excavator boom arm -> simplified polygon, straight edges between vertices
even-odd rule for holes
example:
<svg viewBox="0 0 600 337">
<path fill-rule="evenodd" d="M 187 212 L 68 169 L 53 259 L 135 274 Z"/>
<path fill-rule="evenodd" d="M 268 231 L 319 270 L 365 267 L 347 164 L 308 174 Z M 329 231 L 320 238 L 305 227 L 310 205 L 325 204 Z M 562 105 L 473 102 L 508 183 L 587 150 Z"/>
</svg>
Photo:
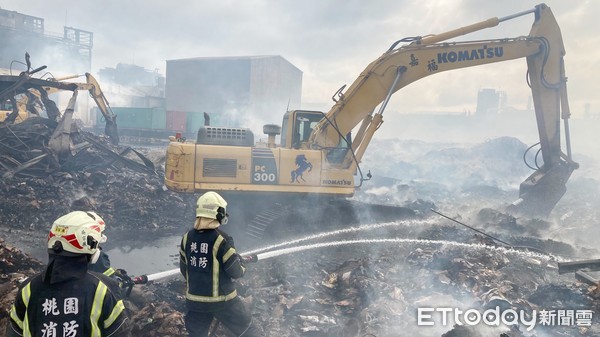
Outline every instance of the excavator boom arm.
<svg viewBox="0 0 600 337">
<path fill-rule="evenodd" d="M 119 138 L 116 120 L 116 115 L 112 111 L 109 104 L 96 79 L 90 74 L 86 73 L 85 75 L 88 86 L 87 90 L 88 90 L 105 119 L 106 123 L 105 128 L 105 133 L 109 138 L 113 144 L 118 145 Z"/>
<path fill-rule="evenodd" d="M 116 116 L 113 112 L 97 80 L 89 73 L 85 73 L 86 79 L 86 83 L 71 83 L 77 86 L 77 90 L 87 90 L 93 99 L 104 118 L 106 123 L 105 128 L 105 132 L 112 144 L 118 145 L 119 139 L 118 130 L 116 120 Z M 81 75 L 74 75 L 56 79 L 59 83 L 66 80 L 79 77 Z M 55 91 L 51 88 L 47 88 L 49 93 Z"/>
<path fill-rule="evenodd" d="M 332 147 L 337 145 L 339 141 L 339 134 L 345 135 L 355 127 L 388 96 L 389 91 L 393 93 L 413 82 L 440 72 L 515 59 L 539 53 L 542 46 L 541 41 L 531 38 L 507 39 L 475 42 L 444 44 L 438 44 L 423 46 L 411 46 L 386 53 L 369 65 L 343 95 L 327 114 L 327 118 L 322 120 L 315 128 L 313 133 L 312 144 L 321 147 Z M 400 78 L 392 89 L 394 81 L 400 72 Z"/>
<path fill-rule="evenodd" d="M 335 104 L 314 129 L 307 144 L 309 148 L 326 150 L 338 147 L 348 133 L 360 124 L 359 130 L 343 163 L 344 168 L 358 165 L 372 137 L 383 121 L 382 114 L 391 95 L 405 86 L 422 78 L 441 72 L 522 58 L 526 58 L 528 69 L 528 78 L 532 91 L 539 134 L 543 165 L 521 185 L 519 205 L 525 200 L 537 200 L 524 207 L 530 210 L 541 209 L 538 215 L 546 215 L 566 191 L 565 184 L 573 170 L 579 166 L 571 160 L 568 125 L 569 111 L 566 90 L 566 80 L 563 56 L 565 52 L 560 29 L 549 7 L 541 3 L 534 9 L 499 19 L 493 18 L 441 34 L 400 41 L 411 42 L 396 49 L 396 43 L 367 67 L 344 93 L 338 92 L 338 99 Z M 533 12 L 535 19 L 529 35 L 520 37 L 466 42 L 442 42 L 451 38 L 494 26 L 500 23 Z M 561 149 L 560 124 L 561 117 L 564 121 L 565 137 L 568 151 L 565 155 Z M 380 110 L 374 114 L 378 105 Z"/>
</svg>

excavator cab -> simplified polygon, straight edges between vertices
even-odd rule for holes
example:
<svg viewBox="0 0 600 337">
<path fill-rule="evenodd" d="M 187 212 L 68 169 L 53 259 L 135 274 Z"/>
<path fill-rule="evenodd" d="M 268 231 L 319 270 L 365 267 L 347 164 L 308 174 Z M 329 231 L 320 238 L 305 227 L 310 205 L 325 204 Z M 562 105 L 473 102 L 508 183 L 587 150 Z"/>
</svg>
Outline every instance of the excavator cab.
<svg viewBox="0 0 600 337">
<path fill-rule="evenodd" d="M 323 112 L 318 111 L 298 110 L 289 111 L 284 115 L 282 133 L 282 146 L 294 149 L 309 149 L 308 143 L 315 127 L 320 123 L 324 116 Z M 349 131 L 345 137 L 341 137 L 338 145 L 327 149 L 326 158 L 329 163 L 333 165 L 337 164 L 341 164 L 344 159 L 350 150 L 352 142 L 351 133 Z M 291 147 L 287 147 L 287 139 L 284 135 L 291 136 Z M 290 127 L 289 123 L 290 119 L 292 123 Z M 285 131 L 291 130 L 289 134 Z"/>
<path fill-rule="evenodd" d="M 306 145 L 315 126 L 320 122 L 323 117 L 323 113 L 319 111 L 297 110 L 285 112 L 283 119 L 281 135 L 281 146 L 283 147 L 296 149 L 305 148 Z M 288 138 L 290 141 L 288 144 Z"/>
</svg>

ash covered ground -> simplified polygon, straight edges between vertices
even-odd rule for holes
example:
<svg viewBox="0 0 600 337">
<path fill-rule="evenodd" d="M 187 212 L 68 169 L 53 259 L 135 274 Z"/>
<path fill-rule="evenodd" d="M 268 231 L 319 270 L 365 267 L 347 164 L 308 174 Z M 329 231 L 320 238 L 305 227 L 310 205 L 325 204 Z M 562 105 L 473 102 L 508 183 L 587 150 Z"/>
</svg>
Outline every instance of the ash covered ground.
<svg viewBox="0 0 600 337">
<path fill-rule="evenodd" d="M 594 169 L 599 167 L 592 157 L 578 159 L 582 167 L 568 183 L 568 191 L 547 220 L 516 218 L 502 211 L 502 207 L 517 198 L 519 183 L 530 173 L 523 167 L 521 155 L 527 146 L 515 138 L 500 138 L 469 145 L 396 140 L 383 147 L 375 143 L 371 147 L 388 150 L 368 152 L 364 162 L 377 176 L 356 195 L 357 200 L 408 207 L 416 210 L 416 216 L 387 223 L 369 223 L 343 231 L 324 226 L 322 235 L 280 246 L 257 250 L 263 260 L 249 266 L 249 273 L 239 282 L 241 295 L 252 309 L 254 322 L 269 336 L 600 336 L 598 315 L 600 292 L 598 286 L 577 282 L 572 273 L 559 275 L 556 262 L 600 258 L 597 242 L 600 199 L 600 183 Z M 137 171 L 116 163 L 99 167 L 86 166 L 41 176 L 11 175 L 0 180 L 0 235 L 1 299 L 0 332 L 4 329 L 18 280 L 42 268 L 45 261 L 31 257 L 44 243 L 51 221 L 73 209 L 94 209 L 102 215 L 110 228 L 108 234 L 112 245 L 130 244 L 133 236 L 142 247 L 160 236 L 182 234 L 192 223 L 195 196 L 173 193 L 162 186 L 161 170 L 164 160 L 164 149 L 139 149 L 155 163 L 158 174 Z M 182 318 L 185 284 L 179 277 L 136 287 L 128 302 L 136 336 L 185 336 Z M 540 325 L 529 332 L 524 324 L 510 326 L 458 325 L 451 319 L 443 325 L 440 316 L 433 315 L 434 326 L 418 326 L 418 308 L 437 308 L 484 309 L 498 307 L 533 312 L 562 310 L 581 313 L 593 312 L 589 327 L 583 319 L 566 324 Z M 531 247 L 533 251 L 507 249 L 490 238 L 432 212 L 430 208 L 513 245 Z M 213 336 L 229 336 L 218 324 L 213 331 Z"/>
</svg>

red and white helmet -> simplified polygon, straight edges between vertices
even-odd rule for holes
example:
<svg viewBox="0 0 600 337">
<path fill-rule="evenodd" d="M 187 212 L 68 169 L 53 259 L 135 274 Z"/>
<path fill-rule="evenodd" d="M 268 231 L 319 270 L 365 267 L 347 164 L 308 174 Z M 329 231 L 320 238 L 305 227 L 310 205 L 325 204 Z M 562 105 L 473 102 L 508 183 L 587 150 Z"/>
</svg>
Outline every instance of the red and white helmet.
<svg viewBox="0 0 600 337">
<path fill-rule="evenodd" d="M 99 245 L 103 239 L 104 221 L 96 214 L 92 212 L 76 211 L 67 214 L 57 219 L 53 224 L 49 233 L 47 245 L 48 249 L 53 249 L 56 243 L 60 242 L 63 250 L 69 252 L 77 254 L 87 254 L 94 255 L 99 253 Z M 96 219 L 100 219 L 101 223 Z"/>
<path fill-rule="evenodd" d="M 107 237 L 104 234 L 104 230 L 105 232 L 106 225 L 103 219 L 96 213 L 92 211 L 87 211 L 86 213 L 95 219 L 98 224 L 100 227 L 101 232 L 102 236 L 100 243 L 103 243 L 107 241 Z"/>
</svg>

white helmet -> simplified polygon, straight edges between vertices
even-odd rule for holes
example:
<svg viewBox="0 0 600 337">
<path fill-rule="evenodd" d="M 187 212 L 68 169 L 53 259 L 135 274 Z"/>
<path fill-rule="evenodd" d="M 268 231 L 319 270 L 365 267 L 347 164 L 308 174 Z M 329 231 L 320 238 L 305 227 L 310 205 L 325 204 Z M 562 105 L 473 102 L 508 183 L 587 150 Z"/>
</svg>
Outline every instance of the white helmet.
<svg viewBox="0 0 600 337">
<path fill-rule="evenodd" d="M 87 214 L 96 220 L 96 221 L 100 227 L 101 232 L 102 236 L 100 243 L 104 243 L 107 241 L 107 237 L 104 234 L 104 233 L 106 226 L 105 221 L 96 213 L 92 211 L 87 211 L 86 214 Z"/>
<path fill-rule="evenodd" d="M 102 241 L 102 232 L 104 228 L 104 222 L 100 219 L 102 223 L 99 223 L 97 214 L 91 212 L 75 211 L 67 214 L 57 219 L 53 224 L 49 233 L 47 245 L 48 249 L 53 250 L 57 242 L 60 242 L 63 250 L 69 252 L 77 254 L 89 254 L 94 256 L 99 255 L 100 250 L 99 245 Z"/>
<path fill-rule="evenodd" d="M 196 217 L 200 217 L 212 219 L 216 219 L 221 224 L 227 223 L 227 218 L 228 214 L 226 212 L 227 202 L 217 193 L 213 191 L 209 191 L 204 194 L 198 198 L 197 203 L 196 213 Z"/>
</svg>

